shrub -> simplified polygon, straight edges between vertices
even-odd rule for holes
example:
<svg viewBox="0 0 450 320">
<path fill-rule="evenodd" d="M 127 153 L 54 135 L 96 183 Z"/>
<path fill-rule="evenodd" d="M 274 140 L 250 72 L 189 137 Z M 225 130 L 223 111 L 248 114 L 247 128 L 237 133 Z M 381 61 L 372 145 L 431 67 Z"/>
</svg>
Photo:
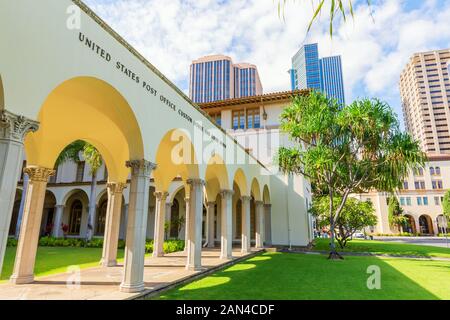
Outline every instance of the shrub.
<svg viewBox="0 0 450 320">
<path fill-rule="evenodd" d="M 10 247 L 16 247 L 18 242 L 15 238 L 8 238 L 7 242 L 7 246 Z"/>
</svg>

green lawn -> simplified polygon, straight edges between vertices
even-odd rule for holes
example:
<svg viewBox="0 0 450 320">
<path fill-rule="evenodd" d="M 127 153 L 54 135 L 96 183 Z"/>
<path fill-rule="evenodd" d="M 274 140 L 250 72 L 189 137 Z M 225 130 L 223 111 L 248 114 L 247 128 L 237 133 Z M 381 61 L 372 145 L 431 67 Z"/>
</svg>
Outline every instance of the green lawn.
<svg viewBox="0 0 450 320">
<path fill-rule="evenodd" d="M 365 240 L 353 240 L 349 242 L 344 250 L 340 249 L 337 251 L 350 252 L 370 252 L 376 254 L 385 254 L 411 256 L 426 257 L 439 257 L 450 258 L 450 248 L 410 244 Z M 329 239 L 316 239 L 316 245 L 313 250 L 320 251 L 329 251 Z"/>
<path fill-rule="evenodd" d="M 102 248 L 84 248 L 62 247 L 39 247 L 38 249 L 35 270 L 35 276 L 41 276 L 59 273 L 63 273 L 67 271 L 67 266 L 76 265 L 83 268 L 98 266 L 102 253 Z M 7 247 L 2 273 L 0 279 L 1 280 L 7 280 L 12 275 L 16 248 L 14 247 Z M 118 259 L 122 259 L 124 250 L 118 250 Z"/>
<path fill-rule="evenodd" d="M 165 299 L 210 299 L 215 300 L 226 299 L 361 299 L 365 300 L 388 299 L 450 299 L 450 262 L 442 261 L 431 261 L 370 257 L 365 256 L 359 257 L 350 256 L 341 261 L 328 261 L 324 255 L 314 255 L 279 253 L 265 253 L 199 280 L 184 286 L 169 291 L 158 298 Z M 372 265 L 379 266 L 381 271 L 381 290 L 369 290 L 366 285 L 368 277 L 367 268 Z"/>
</svg>

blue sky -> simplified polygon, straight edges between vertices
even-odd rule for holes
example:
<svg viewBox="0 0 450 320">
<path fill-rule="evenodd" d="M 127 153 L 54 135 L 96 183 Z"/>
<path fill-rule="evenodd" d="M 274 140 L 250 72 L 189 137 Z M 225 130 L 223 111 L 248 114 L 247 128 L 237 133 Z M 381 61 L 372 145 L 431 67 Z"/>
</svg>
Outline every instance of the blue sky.
<svg viewBox="0 0 450 320">
<path fill-rule="evenodd" d="M 372 0 L 373 20 L 364 0 L 355 0 L 355 18 L 344 23 L 341 18 L 336 21 L 334 36 L 331 40 L 328 31 L 328 15 L 325 11 L 307 35 L 306 29 L 313 11 L 310 0 L 291 1 L 286 7 L 284 20 L 278 16 L 276 0 L 172 0 L 168 1 L 146 0 L 84 0 L 88 5 L 170 79 L 188 93 L 189 66 L 192 60 L 204 55 L 221 53 L 231 56 L 235 62 L 250 62 L 258 66 L 265 93 L 289 90 L 289 70 L 291 57 L 304 42 L 318 42 L 321 56 L 341 54 L 343 59 L 344 77 L 347 103 L 359 97 L 377 97 L 388 102 L 397 112 L 402 120 L 398 84 L 400 73 L 414 52 L 450 48 L 450 1 L 440 0 Z"/>
</svg>

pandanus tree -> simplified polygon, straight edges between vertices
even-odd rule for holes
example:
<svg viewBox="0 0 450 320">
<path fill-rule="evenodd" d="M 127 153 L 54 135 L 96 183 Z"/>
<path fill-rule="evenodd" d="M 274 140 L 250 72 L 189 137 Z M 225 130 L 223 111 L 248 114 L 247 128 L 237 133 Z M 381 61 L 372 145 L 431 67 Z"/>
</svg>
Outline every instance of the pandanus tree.
<svg viewBox="0 0 450 320">
<path fill-rule="evenodd" d="M 292 102 L 281 114 L 281 128 L 293 142 L 293 147 L 280 147 L 277 158 L 280 169 L 287 174 L 302 174 L 310 180 L 315 194 L 328 197 L 328 215 L 330 226 L 330 258 L 341 258 L 336 250 L 335 239 L 336 224 L 350 194 L 367 192 L 375 189 L 381 191 L 392 192 L 397 189 L 410 170 L 424 164 L 425 154 L 421 151 L 418 143 L 408 134 L 400 131 L 397 117 L 388 104 L 376 99 L 363 99 L 344 106 L 320 93 L 313 91 L 309 94 L 294 97 Z"/>
<path fill-rule="evenodd" d="M 402 232 L 402 226 L 403 226 L 407 223 L 408 219 L 404 216 L 404 211 L 395 195 L 393 195 L 388 198 L 388 218 L 390 226 L 394 226 L 399 230 L 397 231 Z"/>
<path fill-rule="evenodd" d="M 87 241 L 90 241 L 94 235 L 94 230 L 96 207 L 97 173 L 99 169 L 103 164 L 103 159 L 99 151 L 92 145 L 84 141 L 78 140 L 69 145 L 62 151 L 57 159 L 56 164 L 57 166 L 69 160 L 77 162 L 81 160 L 80 156 L 82 155 L 85 161 L 89 164 L 90 168 L 91 181 L 90 194 L 88 218 L 88 228 L 86 237 Z"/>
</svg>

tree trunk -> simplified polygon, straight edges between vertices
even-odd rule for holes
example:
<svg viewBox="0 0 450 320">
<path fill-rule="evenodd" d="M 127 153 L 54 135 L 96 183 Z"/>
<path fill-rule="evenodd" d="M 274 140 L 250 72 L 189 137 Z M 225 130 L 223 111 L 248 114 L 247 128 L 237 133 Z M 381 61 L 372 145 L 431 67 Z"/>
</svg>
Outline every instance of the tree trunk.
<svg viewBox="0 0 450 320">
<path fill-rule="evenodd" d="M 335 221 L 333 216 L 331 214 L 330 219 L 330 230 L 331 234 L 330 245 L 330 253 L 328 259 L 333 260 L 341 259 L 342 261 L 343 257 L 337 252 L 336 248 L 335 237 Z"/>
<path fill-rule="evenodd" d="M 87 236 L 86 239 L 88 242 L 91 241 L 94 235 L 95 213 L 96 215 L 96 197 L 97 177 L 97 173 L 93 173 L 92 176 L 89 205 L 88 222 Z"/>
</svg>

